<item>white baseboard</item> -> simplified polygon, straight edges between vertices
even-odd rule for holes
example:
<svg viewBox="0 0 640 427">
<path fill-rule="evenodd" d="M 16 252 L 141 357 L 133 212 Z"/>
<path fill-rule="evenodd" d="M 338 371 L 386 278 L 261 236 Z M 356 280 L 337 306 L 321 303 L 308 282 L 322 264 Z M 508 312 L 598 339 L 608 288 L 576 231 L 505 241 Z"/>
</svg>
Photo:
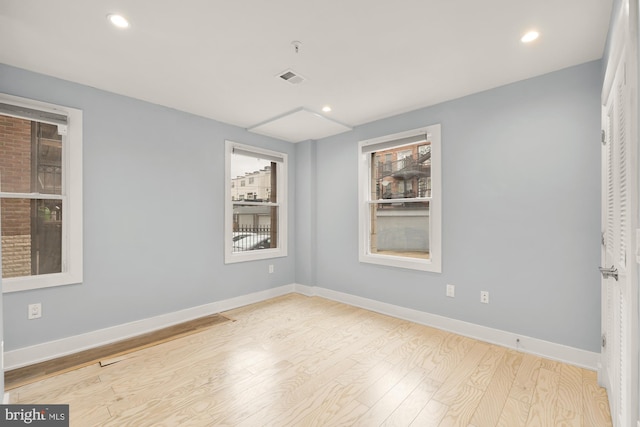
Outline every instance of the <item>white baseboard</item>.
<svg viewBox="0 0 640 427">
<path fill-rule="evenodd" d="M 293 284 L 294 292 L 307 296 L 311 297 L 312 296 L 317 296 L 317 289 L 321 288 L 304 285 L 298 284 Z"/>
<path fill-rule="evenodd" d="M 4 356 L 5 370 L 10 370 L 75 353 L 139 335 L 205 316 L 218 313 L 294 292 L 294 285 L 287 285 L 225 300 L 215 302 L 137 321 L 90 332 L 78 335 L 5 352 Z"/>
<path fill-rule="evenodd" d="M 387 315 L 444 330 L 472 338 L 539 356 L 592 370 L 597 370 L 600 359 L 600 354 L 517 334 L 428 313 L 340 292 L 324 288 L 299 285 L 294 285 L 295 291 L 308 296 L 318 296 Z"/>
<path fill-rule="evenodd" d="M 520 351 L 590 369 L 596 370 L 600 361 L 600 354 L 466 322 L 353 295 L 324 288 L 295 284 L 291 284 L 246 295 L 199 306 L 151 318 L 99 330 L 67 338 L 5 352 L 5 369 L 9 370 L 52 359 L 121 340 L 207 315 L 218 313 L 294 292 L 309 296 L 318 296 L 398 318 L 433 327 Z"/>
</svg>

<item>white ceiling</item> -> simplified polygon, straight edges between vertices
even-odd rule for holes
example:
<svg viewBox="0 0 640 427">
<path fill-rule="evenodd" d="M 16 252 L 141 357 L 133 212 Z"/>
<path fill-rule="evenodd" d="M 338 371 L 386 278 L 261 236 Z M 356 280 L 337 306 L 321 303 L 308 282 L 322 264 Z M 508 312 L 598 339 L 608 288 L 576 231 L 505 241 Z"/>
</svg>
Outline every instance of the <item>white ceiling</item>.
<svg viewBox="0 0 640 427">
<path fill-rule="evenodd" d="M 613 0 L 266 0 L 104 0 L 0 0 L 0 62 L 189 112 L 294 142 L 326 136 L 361 124 L 600 58 L 603 53 Z M 131 21 L 131 28 L 121 31 L 107 23 L 106 14 L 121 13 Z M 305 77 L 303 84 L 291 85 L 276 76 L 288 68 Z M 528 46 L 518 40 L 529 29 L 538 29 L 540 38 Z M 331 120 L 311 117 L 300 112 L 317 113 Z M 302 43 L 297 54 L 291 43 L 295 39 Z M 327 103 L 334 110 L 325 114 L 321 110 Z"/>
</svg>

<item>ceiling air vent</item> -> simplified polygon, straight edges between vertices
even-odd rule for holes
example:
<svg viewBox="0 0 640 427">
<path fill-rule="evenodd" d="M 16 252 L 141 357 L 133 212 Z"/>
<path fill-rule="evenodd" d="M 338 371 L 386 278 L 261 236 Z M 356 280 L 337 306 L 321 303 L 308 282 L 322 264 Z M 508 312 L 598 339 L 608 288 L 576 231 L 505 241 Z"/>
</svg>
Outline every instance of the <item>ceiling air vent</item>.
<svg viewBox="0 0 640 427">
<path fill-rule="evenodd" d="M 300 75 L 289 69 L 282 72 L 278 74 L 278 77 L 283 80 L 291 84 L 299 84 L 301 83 L 306 79 Z"/>
</svg>

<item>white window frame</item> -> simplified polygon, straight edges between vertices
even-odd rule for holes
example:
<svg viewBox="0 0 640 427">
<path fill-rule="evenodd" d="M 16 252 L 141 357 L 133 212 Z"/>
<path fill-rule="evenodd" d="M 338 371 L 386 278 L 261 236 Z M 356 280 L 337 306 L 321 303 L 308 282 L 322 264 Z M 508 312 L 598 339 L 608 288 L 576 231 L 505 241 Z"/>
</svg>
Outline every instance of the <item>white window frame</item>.
<svg viewBox="0 0 640 427">
<path fill-rule="evenodd" d="M 83 186 L 82 182 L 83 114 L 81 110 L 73 108 L 46 103 L 0 93 L 0 102 L 30 109 L 59 114 L 67 115 L 67 135 L 63 137 L 62 160 L 62 194 L 60 198 L 63 202 L 62 231 L 62 273 L 36 275 L 2 279 L 3 286 L 2 292 L 6 293 L 82 283 L 83 279 Z M 51 198 L 51 195 L 35 193 L 2 193 L 0 183 L 0 197 L 5 198 L 14 197 L 38 199 Z"/>
<path fill-rule="evenodd" d="M 442 268 L 441 227 L 441 207 L 442 203 L 441 182 L 441 124 L 435 124 L 407 131 L 366 140 L 360 141 L 358 146 L 359 160 L 358 169 L 359 185 L 359 262 L 409 269 L 440 273 Z M 426 135 L 431 144 L 431 196 L 422 198 L 429 203 L 429 259 L 422 259 L 371 253 L 370 247 L 370 235 L 371 175 L 371 149 L 366 148 L 374 145 L 383 144 L 402 139 L 415 137 L 420 135 Z M 396 146 L 401 147 L 401 142 Z"/>
<path fill-rule="evenodd" d="M 225 217 L 224 260 L 225 264 L 267 259 L 287 256 L 287 207 L 288 203 L 287 182 L 288 165 L 287 154 L 227 140 L 225 144 Z M 231 187 L 232 178 L 231 171 L 231 158 L 234 148 L 247 152 L 255 153 L 257 157 L 264 156 L 268 158 L 281 158 L 282 162 L 276 162 L 277 172 L 277 194 L 278 199 L 275 203 L 267 202 L 255 202 L 243 200 L 232 200 Z M 233 208 L 235 204 L 245 205 L 278 206 L 278 240 L 276 248 L 272 248 L 241 252 L 233 252 Z"/>
</svg>

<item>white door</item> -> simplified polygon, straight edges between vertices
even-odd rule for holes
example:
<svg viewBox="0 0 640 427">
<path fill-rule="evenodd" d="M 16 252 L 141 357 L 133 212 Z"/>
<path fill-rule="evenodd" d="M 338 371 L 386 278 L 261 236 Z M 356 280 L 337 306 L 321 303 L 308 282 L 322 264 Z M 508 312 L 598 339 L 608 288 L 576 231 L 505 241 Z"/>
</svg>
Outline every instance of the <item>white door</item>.
<svg viewBox="0 0 640 427">
<path fill-rule="evenodd" d="M 603 92 L 603 122 L 604 134 L 602 179 L 603 189 L 602 212 L 602 266 L 610 270 L 604 272 L 601 286 L 602 294 L 602 332 L 603 336 L 601 384 L 607 388 L 613 424 L 617 427 L 635 426 L 637 418 L 637 357 L 635 353 L 637 349 L 637 268 L 635 252 L 637 217 L 637 174 L 635 125 L 631 119 L 631 114 L 635 109 L 630 101 L 632 92 L 627 80 L 630 75 L 624 43 L 615 60 L 610 63 L 612 75 Z"/>
</svg>

